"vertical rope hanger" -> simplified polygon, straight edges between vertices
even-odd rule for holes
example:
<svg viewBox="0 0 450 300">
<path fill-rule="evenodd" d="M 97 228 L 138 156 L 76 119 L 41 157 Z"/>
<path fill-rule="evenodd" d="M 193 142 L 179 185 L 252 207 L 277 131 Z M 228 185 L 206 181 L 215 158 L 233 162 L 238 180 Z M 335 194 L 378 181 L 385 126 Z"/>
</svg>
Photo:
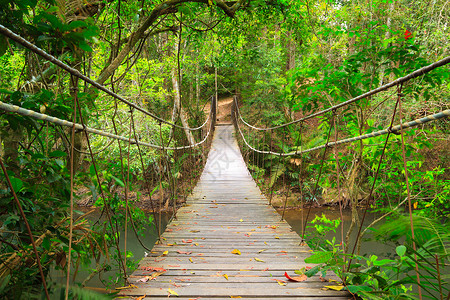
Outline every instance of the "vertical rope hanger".
<svg viewBox="0 0 450 300">
<path fill-rule="evenodd" d="M 72 86 L 73 108 L 73 124 L 71 132 L 70 162 L 70 204 L 69 221 L 70 219 L 69 228 L 69 240 L 68 251 L 67 266 L 66 279 L 65 300 L 68 300 L 69 293 L 70 279 L 71 254 L 72 250 L 73 230 L 73 211 L 74 177 L 74 159 L 75 127 L 77 116 L 77 106 L 76 106 L 78 94 L 78 78 L 75 78 L 72 74 L 71 79 Z"/>
<path fill-rule="evenodd" d="M 351 254 L 347 267 L 347 270 L 349 270 L 352 262 L 351 256 L 353 256 L 357 247 L 358 243 L 361 233 L 363 225 L 370 203 L 370 199 L 372 196 L 381 166 L 390 136 L 392 132 L 391 128 L 392 129 L 398 106 L 400 100 L 399 96 L 394 107 L 388 131 L 382 151 L 379 160 L 376 172 L 374 176 L 374 180 L 370 190 L 369 194 L 366 199 L 366 205 L 364 211 L 363 216 L 361 220 L 353 248 Z M 400 94 L 402 89 L 403 84 L 400 84 L 397 89 L 398 94 Z"/>
<path fill-rule="evenodd" d="M 156 230 L 158 234 L 158 241 L 161 241 L 160 228 L 156 214 L 154 206 L 152 199 L 152 192 L 151 188 L 150 183 L 145 172 L 145 165 L 143 160 L 142 153 L 140 147 L 138 143 L 136 143 L 137 149 L 138 147 L 138 152 L 141 164 L 141 166 L 144 177 L 146 184 L 147 190 L 149 197 L 149 201 L 151 206 L 153 219 L 155 223 Z M 131 121 L 134 137 L 136 141 L 137 137 L 135 127 L 133 113 L 133 109 L 130 110 Z"/>
<path fill-rule="evenodd" d="M 343 214 L 343 210 L 342 212 L 343 206 L 343 198 L 340 202 L 339 199 L 341 198 L 340 185 L 340 168 L 338 152 L 338 148 L 334 146 L 334 154 L 336 167 L 337 185 L 337 199 L 339 202 L 341 230 L 341 243 L 343 251 L 345 251 L 344 239 Z M 337 113 L 334 119 L 335 141 L 336 143 L 338 140 L 338 123 L 337 119 L 339 116 Z"/>
<path fill-rule="evenodd" d="M 322 174 L 325 158 L 327 151 L 330 138 L 332 126 L 331 125 L 335 117 L 335 110 L 332 110 L 332 122 L 330 122 L 329 131 L 328 129 L 327 139 L 323 153 L 322 157 L 318 176 L 313 190 L 313 194 L 312 194 L 314 198 L 313 200 L 315 200 L 318 184 Z M 305 231 L 309 216 L 311 211 L 312 205 L 310 205 L 308 209 L 306 217 L 303 224 L 302 240 L 304 240 Z"/>
<path fill-rule="evenodd" d="M 417 280 L 419 296 L 419 299 L 422 299 L 422 290 L 420 285 L 419 266 L 418 268 L 416 249 L 415 235 L 413 218 L 412 217 L 412 210 L 411 195 L 409 179 L 407 164 L 406 158 L 404 138 L 402 116 L 402 99 L 403 95 L 401 92 L 401 87 L 399 87 L 397 91 L 398 93 L 399 116 L 400 122 L 401 145 L 403 162 L 407 193 L 408 205 L 408 210 L 409 214 L 412 243 L 414 252 L 415 264 L 415 271 Z M 442 290 L 441 292 L 441 299 L 442 297 Z M 450 293 L 449 296 L 450 298 Z"/>
</svg>

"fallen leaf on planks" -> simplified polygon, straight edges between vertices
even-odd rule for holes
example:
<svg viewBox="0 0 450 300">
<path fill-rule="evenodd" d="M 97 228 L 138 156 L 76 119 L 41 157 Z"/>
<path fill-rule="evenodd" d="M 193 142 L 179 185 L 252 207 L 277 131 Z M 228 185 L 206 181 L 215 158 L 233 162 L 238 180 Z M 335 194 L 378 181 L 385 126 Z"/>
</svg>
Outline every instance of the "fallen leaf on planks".
<svg viewBox="0 0 450 300">
<path fill-rule="evenodd" d="M 170 288 L 168 289 L 169 295 L 170 298 L 170 295 L 180 296 L 177 294 L 179 293 L 177 293 L 171 289 Z"/>
<path fill-rule="evenodd" d="M 232 254 L 241 255 L 241 254 L 240 250 L 236 249 L 235 249 L 231 251 Z"/>
<path fill-rule="evenodd" d="M 192 253 L 191 251 L 188 252 L 184 251 L 178 250 L 176 251 L 180 254 L 184 254 L 188 255 Z"/>
<path fill-rule="evenodd" d="M 324 290 L 325 290 L 329 289 L 339 291 L 340 291 L 345 287 L 342 285 L 336 285 L 334 286 L 323 286 L 325 287 L 321 289 Z"/>
<path fill-rule="evenodd" d="M 261 253 L 267 250 L 268 249 L 261 249 L 263 250 L 259 250 L 258 253 Z"/>
<path fill-rule="evenodd" d="M 230 298 L 243 298 L 240 296 L 230 296 Z"/>
<path fill-rule="evenodd" d="M 260 259 L 255 257 L 254 260 L 258 262 L 266 262 Z"/>
<path fill-rule="evenodd" d="M 117 290 L 121 290 L 131 288 L 138 288 L 136 285 L 132 284 L 130 284 L 130 285 L 122 287 L 120 287 L 114 288 Z"/>
<path fill-rule="evenodd" d="M 145 295 L 135 298 L 137 300 L 143 300 L 146 296 L 146 294 L 143 294 Z"/>
<path fill-rule="evenodd" d="M 284 275 L 287 279 L 292 280 L 290 281 L 301 282 L 307 280 L 308 277 L 304 274 L 300 276 L 296 276 L 292 277 L 287 274 L 287 272 L 285 272 Z"/>
<path fill-rule="evenodd" d="M 276 281 L 279 285 L 284 286 L 287 284 L 286 281 L 281 280 L 277 279 L 272 279 Z"/>
<path fill-rule="evenodd" d="M 194 262 L 192 258 L 189 258 L 189 260 L 191 263 L 195 263 Z"/>
<path fill-rule="evenodd" d="M 223 276 L 227 281 L 228 279 L 228 275 L 227 274 L 223 274 Z"/>
<path fill-rule="evenodd" d="M 192 243 L 193 240 L 192 239 L 186 240 L 183 239 L 182 242 L 185 243 Z"/>
<path fill-rule="evenodd" d="M 166 272 L 167 270 L 163 268 L 156 267 L 152 267 L 151 266 L 147 267 L 141 267 L 142 270 L 149 271 L 162 272 Z"/>
<path fill-rule="evenodd" d="M 164 271 L 160 272 L 156 272 L 152 274 L 149 276 L 147 276 L 136 281 L 139 282 L 146 282 L 150 280 L 152 280 L 161 275 L 165 273 L 167 271 Z"/>
</svg>

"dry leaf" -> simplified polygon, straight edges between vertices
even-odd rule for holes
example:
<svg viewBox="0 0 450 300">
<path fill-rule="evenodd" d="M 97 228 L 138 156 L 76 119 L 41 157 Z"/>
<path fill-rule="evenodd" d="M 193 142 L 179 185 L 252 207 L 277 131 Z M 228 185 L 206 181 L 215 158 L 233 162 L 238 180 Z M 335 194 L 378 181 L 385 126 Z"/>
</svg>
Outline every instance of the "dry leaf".
<svg viewBox="0 0 450 300">
<path fill-rule="evenodd" d="M 124 287 L 120 287 L 114 288 L 117 290 L 121 290 L 131 288 L 138 288 L 136 285 L 132 284 L 129 285 Z"/>
<path fill-rule="evenodd" d="M 243 298 L 240 296 L 230 296 L 230 298 Z"/>
<path fill-rule="evenodd" d="M 231 254 L 232 252 L 232 254 L 241 255 L 241 252 L 237 249 L 233 249 L 235 250 L 232 250 Z"/>
<path fill-rule="evenodd" d="M 298 276 L 292 277 L 287 274 L 287 272 L 284 273 L 284 274 L 286 278 L 292 281 L 301 282 L 307 280 L 308 277 L 304 274 L 300 276 Z"/>
<path fill-rule="evenodd" d="M 149 271 L 154 272 L 152 271 L 159 272 L 166 272 L 167 270 L 163 268 L 154 267 L 148 266 L 150 267 L 141 267 L 142 270 Z"/>
<path fill-rule="evenodd" d="M 258 253 L 261 253 L 267 250 L 268 249 L 261 249 L 263 250 L 259 250 Z"/>
<path fill-rule="evenodd" d="M 333 290 L 340 291 L 345 287 L 342 285 L 337 285 L 333 286 L 325 286 L 323 287 L 329 289 Z"/>
<path fill-rule="evenodd" d="M 195 263 L 194 262 L 192 258 L 189 258 L 189 260 L 191 263 Z"/>
<path fill-rule="evenodd" d="M 227 281 L 228 279 L 228 275 L 227 274 L 223 274 L 223 276 Z"/>
<path fill-rule="evenodd" d="M 166 252 L 165 250 L 161 256 L 166 256 L 169 252 L 167 249 Z"/>
<path fill-rule="evenodd" d="M 191 251 L 188 252 L 184 251 L 178 250 L 176 251 L 180 254 L 184 254 L 188 255 L 192 253 Z"/>
<path fill-rule="evenodd" d="M 177 293 L 169 288 L 168 290 L 169 294 L 169 296 L 172 295 L 179 296 L 178 293 Z"/>
<path fill-rule="evenodd" d="M 255 257 L 254 260 L 258 262 L 264 262 L 264 261 Z"/>
<path fill-rule="evenodd" d="M 146 294 L 143 294 L 145 295 L 135 298 L 137 300 L 141 300 L 145 298 L 146 296 Z"/>
<path fill-rule="evenodd" d="M 243 219 L 240 219 L 239 222 L 243 222 Z"/>
<path fill-rule="evenodd" d="M 284 286 L 286 285 L 286 282 L 282 280 L 276 279 L 272 279 L 275 280 L 279 285 Z"/>
</svg>

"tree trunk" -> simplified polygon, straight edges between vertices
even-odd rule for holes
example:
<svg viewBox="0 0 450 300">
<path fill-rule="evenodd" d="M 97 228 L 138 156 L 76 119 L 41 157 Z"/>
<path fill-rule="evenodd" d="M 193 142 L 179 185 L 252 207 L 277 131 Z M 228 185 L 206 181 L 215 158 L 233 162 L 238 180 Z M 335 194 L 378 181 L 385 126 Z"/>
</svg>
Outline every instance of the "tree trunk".
<svg viewBox="0 0 450 300">
<path fill-rule="evenodd" d="M 181 98 L 179 85 L 178 74 L 175 64 L 172 68 L 172 80 L 174 95 L 174 103 L 172 115 L 172 123 L 175 123 L 178 117 L 180 118 L 181 124 L 185 127 L 189 127 L 186 117 L 181 105 Z M 188 141 L 191 146 L 195 144 L 195 140 L 193 136 L 191 131 L 187 129 L 184 129 L 186 136 L 186 137 Z"/>
</svg>

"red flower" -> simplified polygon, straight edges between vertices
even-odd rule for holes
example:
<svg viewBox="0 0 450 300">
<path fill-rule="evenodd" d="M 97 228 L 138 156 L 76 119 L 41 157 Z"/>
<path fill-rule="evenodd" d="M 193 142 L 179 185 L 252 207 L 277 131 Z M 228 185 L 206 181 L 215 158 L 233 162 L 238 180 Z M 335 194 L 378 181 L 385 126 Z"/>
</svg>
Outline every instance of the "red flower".
<svg viewBox="0 0 450 300">
<path fill-rule="evenodd" d="M 412 33 L 408 30 L 406 30 L 404 34 L 405 41 L 406 40 L 407 40 L 412 37 Z"/>
</svg>

